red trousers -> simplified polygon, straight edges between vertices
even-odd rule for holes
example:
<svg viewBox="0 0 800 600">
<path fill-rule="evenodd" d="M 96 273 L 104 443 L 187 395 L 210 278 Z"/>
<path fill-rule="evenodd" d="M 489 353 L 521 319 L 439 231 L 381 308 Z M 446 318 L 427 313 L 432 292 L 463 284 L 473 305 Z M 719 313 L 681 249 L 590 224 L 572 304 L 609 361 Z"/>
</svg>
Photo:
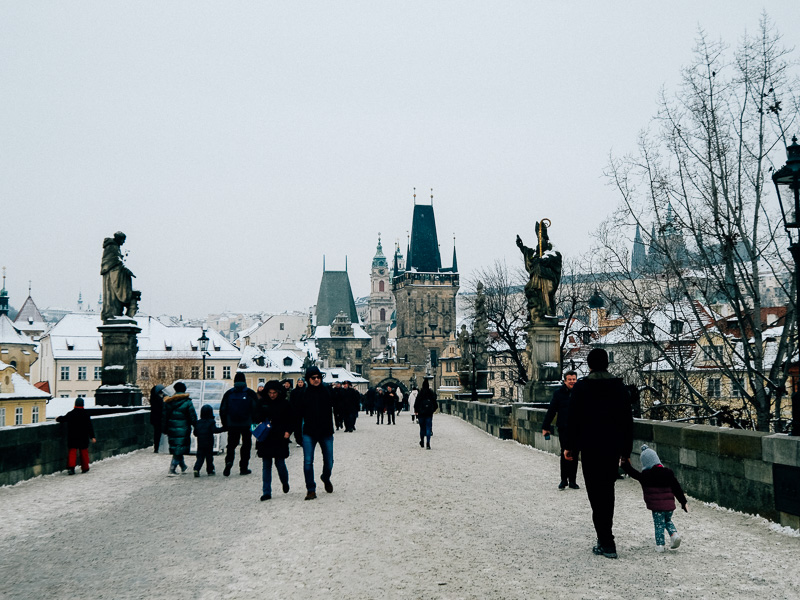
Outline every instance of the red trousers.
<svg viewBox="0 0 800 600">
<path fill-rule="evenodd" d="M 88 448 L 79 449 L 75 448 L 69 448 L 68 455 L 68 468 L 74 468 L 76 465 L 76 453 L 80 451 L 81 469 L 84 472 L 89 470 L 89 457 Z"/>
</svg>

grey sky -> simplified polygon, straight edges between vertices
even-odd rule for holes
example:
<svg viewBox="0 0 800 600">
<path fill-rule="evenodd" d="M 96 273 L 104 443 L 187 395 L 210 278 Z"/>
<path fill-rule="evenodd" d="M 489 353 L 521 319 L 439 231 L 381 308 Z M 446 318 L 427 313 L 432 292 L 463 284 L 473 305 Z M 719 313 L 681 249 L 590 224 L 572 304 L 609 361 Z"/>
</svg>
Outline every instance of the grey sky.
<svg viewBox="0 0 800 600">
<path fill-rule="evenodd" d="M 655 112 L 659 88 L 675 89 L 681 66 L 689 63 L 698 27 L 734 46 L 746 29 L 755 32 L 762 10 L 766 10 L 790 47 L 799 45 L 800 1 L 663 2 L 223 2 L 0 2 L 0 197 L 3 207 L 0 265 L 8 268 L 7 289 L 16 308 L 25 300 L 29 278 L 39 307 L 74 307 L 79 292 L 95 302 L 102 286 L 99 271 L 102 240 L 120 228 L 128 235 L 129 265 L 143 294 L 142 311 L 199 316 L 222 310 L 304 310 L 315 302 L 325 253 L 329 270 L 348 267 L 355 295 L 367 294 L 370 263 L 380 231 L 387 255 L 398 238 L 405 251 L 415 185 L 419 202 L 428 202 L 432 186 L 443 261 L 449 267 L 454 232 L 462 274 L 498 259 L 521 260 L 513 239 L 518 232 L 530 245 L 535 219 L 552 219 L 551 240 L 569 256 L 589 249 L 588 234 L 618 201 L 602 174 L 610 152 L 627 153 Z"/>
</svg>

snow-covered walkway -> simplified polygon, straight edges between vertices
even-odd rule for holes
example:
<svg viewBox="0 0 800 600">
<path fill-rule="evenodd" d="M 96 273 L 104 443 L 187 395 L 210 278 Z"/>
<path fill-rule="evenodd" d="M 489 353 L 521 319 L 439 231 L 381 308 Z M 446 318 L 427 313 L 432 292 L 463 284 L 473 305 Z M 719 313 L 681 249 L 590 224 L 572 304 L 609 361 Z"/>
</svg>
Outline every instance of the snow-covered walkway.
<svg viewBox="0 0 800 600">
<path fill-rule="evenodd" d="M 92 464 L 90 474 L 69 477 L 63 472 L 0 489 L 0 598 L 109 598 L 292 598 L 373 599 L 655 598 L 800 599 L 800 538 L 771 529 L 764 520 L 718 510 L 690 500 L 689 513 L 676 512 L 675 521 L 685 540 L 677 551 L 654 553 L 651 518 L 642 501 L 638 483 L 628 480 L 618 482 L 615 526 L 620 560 L 594 556 L 590 550 L 594 539 L 585 491 L 558 491 L 558 458 L 512 442 L 495 439 L 453 416 L 435 416 L 433 451 L 418 447 L 417 428 L 403 412 L 396 426 L 378 425 L 361 415 L 356 433 L 335 435 L 334 494 L 326 494 L 319 484 L 317 501 L 303 501 L 302 454 L 293 444 L 288 464 L 292 491 L 284 495 L 274 487 L 271 501 L 260 502 L 260 460 L 251 476 L 222 477 L 222 457 L 216 457 L 217 477 L 165 477 L 169 458 L 146 450 Z"/>
</svg>

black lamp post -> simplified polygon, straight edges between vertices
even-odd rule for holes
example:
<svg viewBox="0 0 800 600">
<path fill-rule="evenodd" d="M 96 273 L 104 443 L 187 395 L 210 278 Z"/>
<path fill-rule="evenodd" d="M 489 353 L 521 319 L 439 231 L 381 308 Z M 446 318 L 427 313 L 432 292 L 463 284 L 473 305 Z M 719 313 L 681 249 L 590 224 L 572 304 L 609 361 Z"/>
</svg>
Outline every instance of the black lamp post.
<svg viewBox="0 0 800 600">
<path fill-rule="evenodd" d="M 800 306 L 800 238 L 793 240 L 790 229 L 800 229 L 800 146 L 797 142 L 797 137 L 793 136 L 791 145 L 787 149 L 787 160 L 785 165 L 773 173 L 772 179 L 775 185 L 785 226 L 790 243 L 789 249 L 795 263 L 796 294 L 795 315 L 797 323 L 797 311 Z M 793 392 L 792 397 L 792 424 L 791 435 L 800 437 L 800 400 L 798 392 Z"/>
<path fill-rule="evenodd" d="M 202 354 L 203 367 L 203 380 L 207 379 L 206 378 L 206 364 L 205 366 L 206 359 L 210 338 L 207 337 L 205 328 L 203 328 L 201 337 L 197 339 L 199 343 L 199 348 Z"/>
<path fill-rule="evenodd" d="M 476 361 L 478 349 L 478 342 L 473 332 L 468 339 L 468 346 L 472 361 L 472 402 L 477 401 L 477 389 L 476 366 Z"/>
</svg>

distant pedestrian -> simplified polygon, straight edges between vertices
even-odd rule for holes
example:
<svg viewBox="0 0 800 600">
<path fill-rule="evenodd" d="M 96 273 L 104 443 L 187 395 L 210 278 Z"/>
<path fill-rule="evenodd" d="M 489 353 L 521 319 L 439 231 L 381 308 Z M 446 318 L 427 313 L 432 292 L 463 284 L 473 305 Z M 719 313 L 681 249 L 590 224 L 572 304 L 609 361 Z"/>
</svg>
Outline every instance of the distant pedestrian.
<svg viewBox="0 0 800 600">
<path fill-rule="evenodd" d="M 580 489 L 576 481 L 578 462 L 578 455 L 573 456 L 573 460 L 567 460 L 564 455 L 565 441 L 568 437 L 569 404 L 573 388 L 577 380 L 577 372 L 569 371 L 564 374 L 564 384 L 554 392 L 550 405 L 546 413 L 542 429 L 542 433 L 547 437 L 551 435 L 553 419 L 557 419 L 558 434 L 561 447 L 560 462 L 560 473 L 561 479 L 557 489 L 563 490 L 568 486 L 572 489 Z"/>
<path fill-rule="evenodd" d="M 80 454 L 81 472 L 86 474 L 90 469 L 88 448 L 89 442 L 96 443 L 94 431 L 90 416 L 85 410 L 84 405 L 83 397 L 75 399 L 74 408 L 65 415 L 57 417 L 57 422 L 67 423 L 67 440 L 68 452 L 67 471 L 69 475 L 74 475 L 77 458 L 77 454 Z"/>
<path fill-rule="evenodd" d="M 359 392 L 354 388 L 349 380 L 345 379 L 342 383 L 341 398 L 345 432 L 354 432 L 361 401 Z"/>
<path fill-rule="evenodd" d="M 200 476 L 200 471 L 205 461 L 206 465 L 206 471 L 209 476 L 215 475 L 215 469 L 213 461 L 214 451 L 214 434 L 223 432 L 225 428 L 217 427 L 212 405 L 206 404 L 201 407 L 200 418 L 195 425 L 194 430 L 194 434 L 197 439 L 197 445 L 196 460 L 193 470 L 195 478 Z"/>
<path fill-rule="evenodd" d="M 341 383 L 339 381 L 334 382 L 330 390 L 331 392 L 333 403 L 333 411 L 335 422 L 336 430 L 342 429 L 344 427 L 343 410 L 343 400 Z"/>
<path fill-rule="evenodd" d="M 419 444 L 422 448 L 427 438 L 427 449 L 431 449 L 430 441 L 433 434 L 432 425 L 433 415 L 438 409 L 438 403 L 436 399 L 436 395 L 430 388 L 428 379 L 425 379 L 419 392 L 416 397 L 414 408 L 414 413 L 416 414 L 420 432 L 420 440 Z"/>
<path fill-rule="evenodd" d="M 414 410 L 415 405 L 417 396 L 420 391 L 414 386 L 409 394 L 408 400 L 409 408 L 411 412 L 411 418 L 413 423 L 415 420 L 416 414 Z"/>
<path fill-rule="evenodd" d="M 397 408 L 397 396 L 392 385 L 387 385 L 385 394 L 384 395 L 384 403 L 386 410 L 386 424 L 395 424 L 395 415 Z"/>
<path fill-rule="evenodd" d="M 177 476 L 177 467 L 180 467 L 182 472 L 186 471 L 188 467 L 185 462 L 184 457 L 190 450 L 190 439 L 192 428 L 197 421 L 197 417 L 195 409 L 189 394 L 185 393 L 187 388 L 184 383 L 179 381 L 173 386 L 175 394 L 164 399 L 162 418 L 162 429 L 168 438 L 169 448 L 172 458 L 168 476 Z"/>
<path fill-rule="evenodd" d="M 568 460 L 575 460 L 578 453 L 582 453 L 582 468 L 587 495 L 592 509 L 592 517 L 598 541 L 592 549 L 595 554 L 617 559 L 616 545 L 612 531 L 615 499 L 614 490 L 620 458 L 627 459 L 631 453 L 633 423 L 629 398 L 622 380 L 608 373 L 608 355 L 604 349 L 596 348 L 587 355 L 587 363 L 591 371 L 588 376 L 578 381 L 573 388 L 569 409 L 568 438 L 565 444 L 564 456 Z"/>
<path fill-rule="evenodd" d="M 158 453 L 162 432 L 161 427 L 163 404 L 162 392 L 165 386 L 160 384 L 152 388 L 149 396 L 150 412 L 149 418 L 154 432 L 154 452 Z"/>
<path fill-rule="evenodd" d="M 385 406 L 385 395 L 384 390 L 380 387 L 375 387 L 374 404 L 374 408 L 376 416 L 376 424 L 383 424 L 384 420 Z"/>
<path fill-rule="evenodd" d="M 364 411 L 370 416 L 374 416 L 374 407 L 376 391 L 376 387 L 369 387 L 367 392 L 364 396 L 364 404 L 363 402 Z"/>
<path fill-rule="evenodd" d="M 681 542 L 681 537 L 672 521 L 673 513 L 676 507 L 674 498 L 677 498 L 683 510 L 688 513 L 687 500 L 683 491 L 673 472 L 662 465 L 657 453 L 646 445 L 642 445 L 641 454 L 642 472 L 637 471 L 630 463 L 630 459 L 620 459 L 620 465 L 627 474 L 638 481 L 642 487 L 644 500 L 647 508 L 651 510 L 655 529 L 656 552 L 664 552 L 666 548 L 664 530 L 670 535 L 670 549 L 677 549 Z"/>
<path fill-rule="evenodd" d="M 256 392 L 247 387 L 243 373 L 237 372 L 234 378 L 234 387 L 229 389 L 224 393 L 220 406 L 220 417 L 223 425 L 228 433 L 228 440 L 223 475 L 227 477 L 231 472 L 234 462 L 236 449 L 241 439 L 240 460 L 239 465 L 240 475 L 247 475 L 251 473 L 249 466 L 252 444 L 251 428 L 254 411 L 258 401 Z"/>
<path fill-rule="evenodd" d="M 262 489 L 261 502 L 272 498 L 272 466 L 274 462 L 284 493 L 289 493 L 289 476 L 285 461 L 289 454 L 289 440 L 293 427 L 293 417 L 291 407 L 286 397 L 286 389 L 276 380 L 272 380 L 266 383 L 264 394 L 256 409 L 255 420 L 259 423 L 269 422 L 270 428 L 266 438 L 262 441 L 256 441 L 256 451 L 262 462 Z"/>
<path fill-rule="evenodd" d="M 292 432 L 293 432 L 296 445 L 297 448 L 302 447 L 302 422 L 298 414 L 297 408 L 299 405 L 300 400 L 307 388 L 305 379 L 301 376 L 297 381 L 295 387 L 288 396 L 290 405 L 292 408 L 292 414 L 295 415 Z"/>
<path fill-rule="evenodd" d="M 333 456 L 334 426 L 333 419 L 333 402 L 330 389 L 322 383 L 322 374 L 318 367 L 312 366 L 307 369 L 305 375 L 308 386 L 299 403 L 298 409 L 302 422 L 302 434 L 304 458 L 304 475 L 307 492 L 305 499 L 310 500 L 317 499 L 313 465 L 315 449 L 318 443 L 322 452 L 323 466 L 321 478 L 327 493 L 333 493 L 333 486 L 330 480 L 334 461 Z"/>
</svg>

